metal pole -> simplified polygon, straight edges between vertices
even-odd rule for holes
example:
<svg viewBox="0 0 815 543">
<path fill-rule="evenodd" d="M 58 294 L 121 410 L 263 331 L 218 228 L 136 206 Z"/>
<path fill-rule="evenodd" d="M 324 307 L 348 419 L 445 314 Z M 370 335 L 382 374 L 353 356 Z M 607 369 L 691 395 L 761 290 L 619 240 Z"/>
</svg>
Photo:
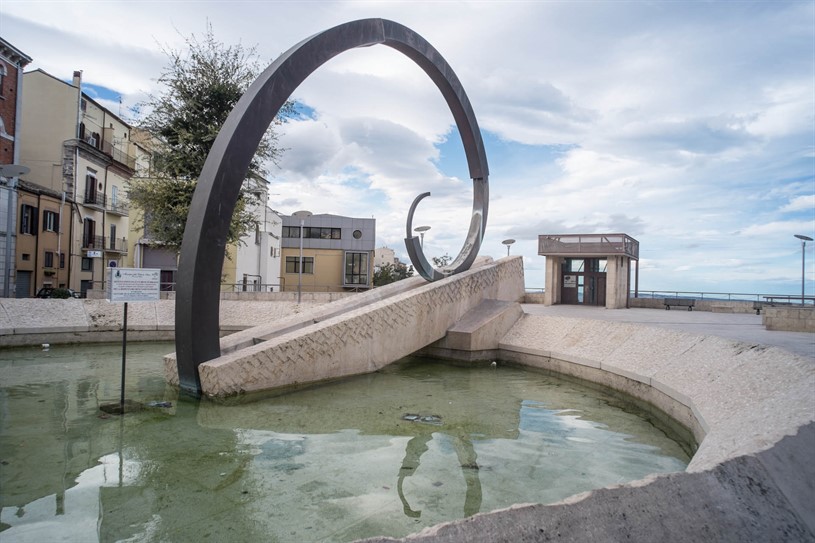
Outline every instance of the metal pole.
<svg viewBox="0 0 815 543">
<path fill-rule="evenodd" d="M 805 235 L 799 234 L 795 234 L 794 237 L 801 240 L 802 244 L 802 275 L 801 298 L 801 304 L 804 308 L 805 300 L 805 249 L 807 241 L 815 241 L 810 237 Z"/>
<path fill-rule="evenodd" d="M 300 242 L 299 252 L 298 275 L 298 304 L 302 303 L 301 302 L 302 272 L 303 270 L 303 239 L 304 219 L 300 219 L 300 230 L 299 234 Z"/>
<path fill-rule="evenodd" d="M 802 277 L 801 304 L 803 308 L 805 301 L 805 252 L 806 240 L 802 240 Z"/>
<path fill-rule="evenodd" d="M 15 209 L 13 201 L 14 192 L 13 189 L 15 185 L 16 178 L 9 178 L 7 186 L 7 214 L 6 235 L 4 275 L 3 284 L 3 297 L 10 298 L 10 277 L 12 269 L 11 263 L 12 253 L 12 232 L 14 228 L 13 217 Z"/>
<path fill-rule="evenodd" d="M 127 302 L 124 302 L 123 315 L 122 363 L 121 364 L 121 385 L 120 400 L 121 414 L 124 415 L 125 411 L 125 386 L 126 364 L 127 327 L 127 320 L 128 306 Z"/>
</svg>

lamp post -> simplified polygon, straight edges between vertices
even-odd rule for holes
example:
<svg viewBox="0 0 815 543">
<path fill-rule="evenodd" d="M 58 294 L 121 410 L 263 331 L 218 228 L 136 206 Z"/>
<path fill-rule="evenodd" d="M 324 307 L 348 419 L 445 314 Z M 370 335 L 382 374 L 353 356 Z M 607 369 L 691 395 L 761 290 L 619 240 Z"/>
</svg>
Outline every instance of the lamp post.
<svg viewBox="0 0 815 543">
<path fill-rule="evenodd" d="M 303 234 L 305 219 L 313 215 L 310 211 L 303 210 L 293 213 L 293 217 L 300 219 L 299 244 L 298 278 L 298 304 L 302 303 L 301 302 L 302 277 L 303 265 Z"/>
<path fill-rule="evenodd" d="M 13 222 L 14 209 L 13 196 L 16 185 L 17 177 L 29 173 L 30 169 L 26 166 L 14 164 L 4 164 L 0 166 L 0 177 L 7 180 L 5 184 L 8 192 L 7 209 L 6 240 L 5 251 L 3 287 L 3 297 L 10 297 L 10 277 L 12 268 L 11 261 L 11 246 L 12 232 L 14 228 L 14 220 Z"/>
<path fill-rule="evenodd" d="M 424 233 L 432 228 L 429 226 L 419 226 L 415 228 L 414 229 L 415 232 L 419 232 L 420 236 L 420 244 L 423 249 L 423 243 Z"/>
<path fill-rule="evenodd" d="M 516 240 L 511 238 L 502 241 L 502 244 L 506 245 L 507 249 L 507 256 L 511 255 L 510 254 L 510 246 L 516 242 Z"/>
<path fill-rule="evenodd" d="M 794 236 L 802 241 L 802 281 L 801 302 L 802 308 L 805 304 L 805 247 L 807 241 L 814 241 L 811 237 L 799 234 L 795 234 Z"/>
</svg>

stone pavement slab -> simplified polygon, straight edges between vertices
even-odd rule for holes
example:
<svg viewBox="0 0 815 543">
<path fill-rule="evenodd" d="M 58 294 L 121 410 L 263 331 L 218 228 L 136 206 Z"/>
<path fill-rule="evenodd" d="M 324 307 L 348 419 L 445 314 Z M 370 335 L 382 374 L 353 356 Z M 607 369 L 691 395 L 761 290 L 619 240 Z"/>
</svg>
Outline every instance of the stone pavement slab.
<svg viewBox="0 0 815 543">
<path fill-rule="evenodd" d="M 815 334 L 804 332 L 771 331 L 764 328 L 761 316 L 753 314 L 738 314 L 697 311 L 669 311 L 657 309 L 632 308 L 628 309 L 606 309 L 601 307 L 570 305 L 545 306 L 537 304 L 521 304 L 526 314 L 614 321 L 663 328 L 701 336 L 717 336 L 741 341 L 749 344 L 772 345 L 809 358 L 815 361 Z"/>
</svg>

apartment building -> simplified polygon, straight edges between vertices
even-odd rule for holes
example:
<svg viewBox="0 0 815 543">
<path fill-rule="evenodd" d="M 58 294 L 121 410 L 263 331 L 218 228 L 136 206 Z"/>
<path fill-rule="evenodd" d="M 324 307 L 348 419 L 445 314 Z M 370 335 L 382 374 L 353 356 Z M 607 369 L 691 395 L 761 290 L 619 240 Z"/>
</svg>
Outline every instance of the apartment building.
<svg viewBox="0 0 815 543">
<path fill-rule="evenodd" d="M 275 211 L 268 206 L 269 181 L 256 176 L 251 176 L 245 182 L 245 187 L 256 196 L 257 202 L 248 208 L 258 222 L 256 229 L 243 237 L 240 242 L 227 248 L 228 256 L 224 261 L 222 290 L 231 291 L 281 291 L 281 241 L 283 218 Z"/>
<path fill-rule="evenodd" d="M 128 251 L 129 207 L 125 197 L 126 183 L 136 170 L 135 146 L 131 139 L 131 128 L 126 122 L 82 91 L 82 73 L 75 71 L 71 82 L 65 82 L 39 69 L 24 74 L 22 120 L 26 127 L 20 139 L 20 162 L 31 169 L 24 179 L 29 190 L 20 190 L 20 226 L 17 250 L 17 273 L 31 274 L 28 296 L 44 285 L 66 286 L 84 294 L 90 289 L 103 289 L 108 267 L 123 265 Z M 26 294 L 18 287 L 19 295 Z"/>
<path fill-rule="evenodd" d="M 31 61 L 30 57 L 0 37 L 0 167 L 7 166 L 0 170 L 0 269 L 2 269 L 2 296 L 9 297 L 14 296 L 16 289 L 16 261 L 15 257 L 16 243 L 17 203 L 16 187 L 18 180 L 20 147 L 17 141 L 21 132 L 21 118 L 23 70 Z"/>
<path fill-rule="evenodd" d="M 354 218 L 327 214 L 318 214 L 302 219 L 303 268 L 301 276 L 299 263 L 300 249 L 301 219 L 291 216 L 283 216 L 282 240 L 281 279 L 285 291 L 297 291 L 300 280 L 302 292 L 337 292 L 371 288 L 372 284 L 375 237 L 375 219 Z"/>
</svg>

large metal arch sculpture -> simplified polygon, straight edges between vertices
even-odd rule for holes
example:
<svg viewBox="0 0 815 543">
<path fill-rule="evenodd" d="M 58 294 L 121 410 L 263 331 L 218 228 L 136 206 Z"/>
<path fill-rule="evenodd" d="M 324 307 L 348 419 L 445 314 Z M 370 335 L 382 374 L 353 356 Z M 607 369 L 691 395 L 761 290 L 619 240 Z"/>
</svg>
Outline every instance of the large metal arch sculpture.
<svg viewBox="0 0 815 543">
<path fill-rule="evenodd" d="M 430 193 L 421 194 L 410 207 L 407 222 L 406 247 L 415 269 L 430 282 L 469 269 L 478 254 L 486 225 L 488 206 L 488 166 L 482 138 L 472 107 L 458 78 L 439 52 L 422 37 L 407 27 L 385 19 L 364 19 L 343 24 L 321 32 L 298 43 L 275 60 L 247 90 L 228 117 L 215 140 L 201 172 L 188 215 L 179 261 L 175 310 L 176 358 L 181 391 L 198 396 L 201 392 L 198 365 L 220 356 L 219 325 L 220 278 L 229 226 L 242 184 L 261 139 L 282 106 L 300 84 L 321 65 L 341 53 L 354 48 L 383 44 L 404 54 L 422 68 L 440 90 L 452 113 L 462 139 L 474 192 L 473 206 L 469 230 L 462 251 L 449 265 L 439 269 L 432 266 L 423 254 L 419 238 L 412 233 L 412 220 L 416 205 Z"/>
</svg>

